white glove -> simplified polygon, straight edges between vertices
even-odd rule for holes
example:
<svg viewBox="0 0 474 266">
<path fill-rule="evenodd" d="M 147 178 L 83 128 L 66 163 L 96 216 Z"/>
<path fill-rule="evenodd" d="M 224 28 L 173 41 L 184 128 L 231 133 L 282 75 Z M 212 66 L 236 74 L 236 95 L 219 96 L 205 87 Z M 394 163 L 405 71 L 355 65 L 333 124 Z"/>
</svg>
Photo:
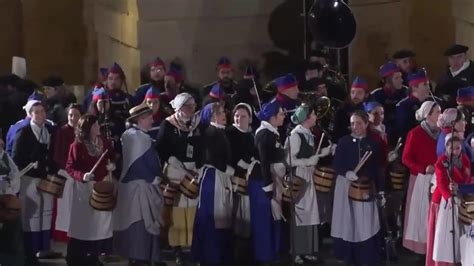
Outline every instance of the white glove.
<svg viewBox="0 0 474 266">
<path fill-rule="evenodd" d="M 316 155 L 314 155 L 307 159 L 308 161 L 308 165 L 313 166 L 317 165 L 319 161 L 320 156 Z"/>
<path fill-rule="evenodd" d="M 394 151 L 390 151 L 388 154 L 388 162 L 392 162 L 396 160 L 398 157 L 398 153 Z"/>
<path fill-rule="evenodd" d="M 170 158 L 169 156 L 168 163 L 171 165 L 176 168 L 180 168 L 179 169 L 183 168 L 181 161 L 179 161 L 176 157 L 172 156 Z"/>
<path fill-rule="evenodd" d="M 276 175 L 278 177 L 282 177 L 284 176 L 286 172 L 286 168 L 284 164 L 282 163 L 273 163 L 275 164 L 271 164 L 271 170 L 272 174 Z"/>
<path fill-rule="evenodd" d="M 350 181 L 357 181 L 359 178 L 355 172 L 353 171 L 347 171 L 345 175 L 346 178 Z"/>
<path fill-rule="evenodd" d="M 278 203 L 275 199 L 271 199 L 271 207 L 272 213 L 274 220 L 279 220 L 284 219 L 282 220 L 286 221 L 285 217 L 283 215 L 280 203 Z"/>
<path fill-rule="evenodd" d="M 318 157 L 325 157 L 329 155 L 330 153 L 331 155 L 331 148 L 332 146 L 330 145 L 326 147 L 321 149 L 318 155 L 320 156 Z"/>
<path fill-rule="evenodd" d="M 337 145 L 338 144 L 332 144 L 331 147 L 331 155 L 334 156 L 336 151 Z"/>
<path fill-rule="evenodd" d="M 117 169 L 116 168 L 116 167 L 114 163 L 110 162 L 106 165 L 106 167 L 107 171 L 111 172 Z"/>
<path fill-rule="evenodd" d="M 94 179 L 95 176 L 94 173 L 92 173 L 88 172 L 84 174 L 83 179 L 84 182 L 88 182 Z"/>
<path fill-rule="evenodd" d="M 379 195 L 378 201 L 379 199 L 379 203 L 381 207 L 385 207 L 386 201 L 385 195 L 383 191 L 381 191 L 377 194 Z"/>
</svg>

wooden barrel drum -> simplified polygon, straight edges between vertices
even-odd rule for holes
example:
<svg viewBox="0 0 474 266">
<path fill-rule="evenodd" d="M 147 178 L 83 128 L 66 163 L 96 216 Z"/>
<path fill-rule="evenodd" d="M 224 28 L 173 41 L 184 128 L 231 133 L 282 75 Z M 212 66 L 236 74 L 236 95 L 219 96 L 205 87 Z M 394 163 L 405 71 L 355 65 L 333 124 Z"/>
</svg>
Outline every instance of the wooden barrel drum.
<svg viewBox="0 0 474 266">
<path fill-rule="evenodd" d="M 327 167 L 322 166 L 316 168 L 314 173 L 313 176 L 313 180 L 316 191 L 326 193 L 330 192 L 332 188 L 335 173 L 333 169 L 329 167 Z"/>
<path fill-rule="evenodd" d="M 292 188 L 290 182 L 291 181 L 284 180 L 283 183 L 283 191 L 282 200 L 286 202 L 290 202 L 294 199 L 294 202 L 298 202 L 301 198 L 303 196 L 306 185 L 306 181 L 302 178 L 298 176 L 294 175 L 292 177 Z"/>
<path fill-rule="evenodd" d="M 371 201 L 373 198 L 373 185 L 371 181 L 366 177 L 360 177 L 358 181 L 351 182 L 349 189 L 348 195 L 351 200 L 364 202 Z"/>
<path fill-rule="evenodd" d="M 232 175 L 231 180 L 233 187 L 236 187 L 236 192 L 242 195 L 248 195 L 248 180 L 244 177 L 233 176 Z"/>
<path fill-rule="evenodd" d="M 469 195 L 464 197 L 459 208 L 459 220 L 462 224 L 467 225 L 471 225 L 471 224 L 474 220 L 474 197 L 473 195 Z"/>
<path fill-rule="evenodd" d="M 198 174 L 194 172 L 189 173 L 185 175 L 185 176 L 181 181 L 179 187 L 182 194 L 191 199 L 195 199 L 198 197 L 199 193 L 199 185 Z"/>
<path fill-rule="evenodd" d="M 114 209 L 116 203 L 115 192 L 115 187 L 113 182 L 109 181 L 102 181 L 94 184 L 92 194 L 89 203 L 91 207 L 97 210 L 104 211 L 110 211 Z"/>
<path fill-rule="evenodd" d="M 54 175 L 48 175 L 46 179 L 41 179 L 38 185 L 37 184 L 37 189 L 43 192 L 48 193 L 60 198 L 62 195 L 64 187 L 66 180 L 66 178 L 60 175 L 56 174 Z"/>
<path fill-rule="evenodd" d="M 407 170 L 405 167 L 399 164 L 400 165 L 395 165 L 389 172 L 389 174 L 392 186 L 393 191 L 401 191 L 403 190 L 405 175 L 406 177 Z"/>
<path fill-rule="evenodd" d="M 19 199 L 16 196 L 12 195 L 6 194 L 4 195 L 0 195 L 0 222 L 7 222 L 16 220 L 20 215 L 21 208 L 21 204 Z"/>
</svg>

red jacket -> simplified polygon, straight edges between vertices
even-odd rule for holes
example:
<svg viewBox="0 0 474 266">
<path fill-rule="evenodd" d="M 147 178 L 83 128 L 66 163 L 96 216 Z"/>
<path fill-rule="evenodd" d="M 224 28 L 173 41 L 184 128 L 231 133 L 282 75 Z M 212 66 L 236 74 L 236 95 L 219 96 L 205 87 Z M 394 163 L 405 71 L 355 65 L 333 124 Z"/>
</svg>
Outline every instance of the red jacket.
<svg viewBox="0 0 474 266">
<path fill-rule="evenodd" d="M 446 201 L 451 196 L 451 192 L 449 188 L 449 180 L 447 168 L 444 164 L 444 161 L 448 162 L 449 158 L 445 155 L 442 155 L 437 161 L 435 165 L 436 181 L 437 185 L 432 197 L 432 202 L 440 204 L 442 196 Z M 454 183 L 459 184 L 466 184 L 471 182 L 470 169 L 470 161 L 468 157 L 464 154 L 462 154 L 461 161 L 463 166 L 462 168 L 454 167 L 453 173 L 453 177 Z"/>
<path fill-rule="evenodd" d="M 426 167 L 429 165 L 434 165 L 437 159 L 436 150 L 437 140 L 431 138 L 419 125 L 414 128 L 410 130 L 406 138 L 402 158 L 402 163 L 410 170 L 410 174 L 415 175 L 415 176 L 420 173 L 425 173 Z"/>
<path fill-rule="evenodd" d="M 77 140 L 72 143 L 70 147 L 68 159 L 66 163 L 66 170 L 75 180 L 82 181 L 84 174 L 90 171 L 101 156 L 100 154 L 97 156 L 90 156 L 85 145 Z M 101 137 L 104 146 L 103 150 L 109 149 L 101 162 L 96 169 L 94 173 L 95 177 L 94 178 L 95 181 L 101 181 L 107 176 L 108 172 L 106 166 L 109 160 L 113 163 L 114 155 L 114 151 L 110 141 L 103 137 Z"/>
</svg>

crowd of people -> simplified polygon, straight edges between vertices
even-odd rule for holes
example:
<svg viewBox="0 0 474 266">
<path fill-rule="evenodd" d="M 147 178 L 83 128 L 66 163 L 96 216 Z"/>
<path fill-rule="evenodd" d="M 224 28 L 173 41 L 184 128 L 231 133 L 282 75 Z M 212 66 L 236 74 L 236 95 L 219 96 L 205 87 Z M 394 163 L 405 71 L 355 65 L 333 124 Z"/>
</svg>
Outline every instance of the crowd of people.
<svg viewBox="0 0 474 266">
<path fill-rule="evenodd" d="M 472 169 L 474 93 L 474 63 L 467 58 L 467 46 L 454 45 L 446 50 L 449 67 L 434 87 L 424 69 L 416 66 L 414 53 L 409 50 L 399 50 L 379 68 L 381 87 L 372 90 L 363 77 L 355 77 L 347 90 L 345 84 L 327 68 L 328 58 L 324 50 L 311 51 L 304 73 L 290 73 L 274 78 L 262 91 L 255 68 L 248 66 L 241 80 L 235 80 L 231 61 L 223 56 L 217 63 L 217 80 L 198 91 L 185 84 L 181 66 L 172 63 L 168 66 L 158 57 L 149 64 L 149 82 L 138 87 L 132 96 L 124 89 L 126 78 L 122 68 L 116 63 L 101 71 L 102 75 L 80 105 L 65 88 L 61 77 L 49 77 L 38 87 L 9 74 L 0 80 L 0 86 L 12 97 L 31 94 L 22 104 L 27 116 L 14 123 L 16 101 L 6 101 L 2 106 L 2 127 L 7 133 L 0 152 L 0 265 L 40 265 L 39 259 L 59 256 L 51 247 L 51 239 L 67 243 L 67 265 L 103 265 L 106 256 L 118 255 L 128 260 L 131 265 L 165 265 L 160 250 L 171 249 L 178 265 L 195 262 L 201 265 L 271 265 L 291 258 L 296 265 L 325 263 L 319 251 L 323 238 L 331 238 L 335 257 L 349 265 L 381 265 L 382 258 L 397 259 L 397 253 L 391 247 L 399 244 L 419 255 L 425 265 L 472 265 L 474 246 Z M 454 207 L 457 219 L 451 219 L 450 212 Z"/>
</svg>

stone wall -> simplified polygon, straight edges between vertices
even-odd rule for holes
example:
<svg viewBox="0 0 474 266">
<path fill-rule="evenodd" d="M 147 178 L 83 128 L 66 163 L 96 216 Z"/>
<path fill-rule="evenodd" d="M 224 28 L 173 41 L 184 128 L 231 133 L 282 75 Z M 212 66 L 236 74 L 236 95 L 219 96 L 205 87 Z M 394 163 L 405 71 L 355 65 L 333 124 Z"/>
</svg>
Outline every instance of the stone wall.
<svg viewBox="0 0 474 266">
<path fill-rule="evenodd" d="M 23 56 L 23 45 L 22 22 L 22 9 L 20 0 L 0 0 L 0 25 L 3 25 L 0 37 L 0 73 L 7 73 L 11 72 L 12 56 Z"/>
<path fill-rule="evenodd" d="M 352 76 L 361 75 L 369 80 L 370 87 L 375 88 L 379 80 L 377 72 L 379 66 L 389 59 L 394 52 L 401 48 L 409 48 L 416 52 L 418 65 L 426 68 L 431 79 L 436 80 L 441 74 L 447 63 L 442 54 L 445 49 L 454 42 L 454 21 L 451 15 L 451 0 L 351 0 L 350 3 L 358 24 L 357 35 L 350 48 L 350 71 Z"/>
</svg>

